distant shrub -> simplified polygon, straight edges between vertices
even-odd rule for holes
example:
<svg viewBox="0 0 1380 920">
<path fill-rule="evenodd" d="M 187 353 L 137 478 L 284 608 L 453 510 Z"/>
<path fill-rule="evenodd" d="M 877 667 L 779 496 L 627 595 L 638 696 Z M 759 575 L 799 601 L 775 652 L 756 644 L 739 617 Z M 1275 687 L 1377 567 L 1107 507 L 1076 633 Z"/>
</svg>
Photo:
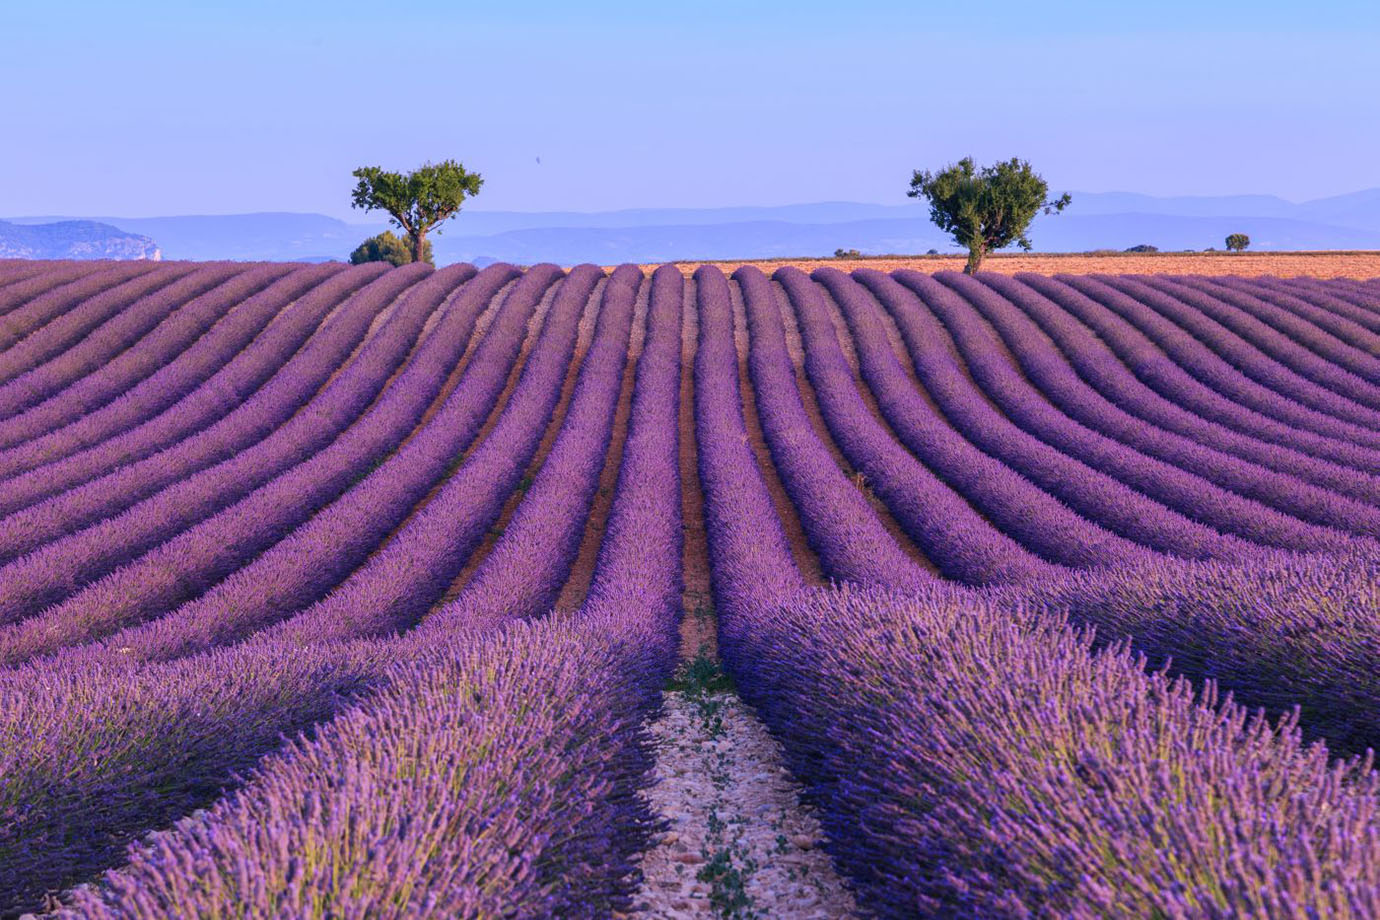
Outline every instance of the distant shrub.
<svg viewBox="0 0 1380 920">
<path fill-rule="evenodd" d="M 1137 244 L 1126 249 L 1125 253 L 1159 253 L 1158 247 L 1151 244 Z"/>
<path fill-rule="evenodd" d="M 862 254 L 858 249 L 845 249 L 839 248 L 834 251 L 834 258 L 860 258 Z"/>
<path fill-rule="evenodd" d="M 1227 236 L 1225 240 L 1225 244 L 1227 249 L 1234 252 L 1244 251 L 1250 244 L 1250 239 L 1248 235 L 1241 233 L 1234 233 Z"/>
<path fill-rule="evenodd" d="M 350 257 L 351 264 L 361 264 L 369 262 L 386 261 L 398 267 L 413 262 L 412 236 L 409 234 L 400 239 L 389 230 L 368 239 L 353 251 Z M 426 262 L 434 264 L 431 241 L 425 241 L 423 248 L 423 257 Z"/>
<path fill-rule="evenodd" d="M 927 250 L 927 255 L 938 255 L 939 251 L 934 248 L 930 248 L 932 249 Z"/>
</svg>

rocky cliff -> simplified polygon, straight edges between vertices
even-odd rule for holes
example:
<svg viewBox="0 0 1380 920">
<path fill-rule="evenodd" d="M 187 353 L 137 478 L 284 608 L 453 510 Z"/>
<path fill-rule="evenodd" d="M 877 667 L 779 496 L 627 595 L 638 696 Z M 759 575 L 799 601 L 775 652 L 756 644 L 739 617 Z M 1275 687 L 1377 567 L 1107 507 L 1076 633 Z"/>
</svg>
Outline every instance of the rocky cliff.
<svg viewBox="0 0 1380 920">
<path fill-rule="evenodd" d="M 126 232 L 108 224 L 78 220 L 41 224 L 23 225 L 0 221 L 0 258 L 47 259 L 77 259 L 160 260 L 161 253 L 155 241 L 149 237 Z"/>
</svg>

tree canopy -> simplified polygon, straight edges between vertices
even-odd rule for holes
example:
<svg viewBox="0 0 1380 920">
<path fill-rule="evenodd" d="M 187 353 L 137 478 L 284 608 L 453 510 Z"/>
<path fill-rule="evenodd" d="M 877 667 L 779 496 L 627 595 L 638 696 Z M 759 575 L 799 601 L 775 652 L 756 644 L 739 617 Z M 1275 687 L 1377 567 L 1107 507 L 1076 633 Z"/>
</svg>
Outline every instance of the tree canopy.
<svg viewBox="0 0 1380 920">
<path fill-rule="evenodd" d="M 1227 236 L 1225 240 L 1226 249 L 1236 252 L 1244 251 L 1250 244 L 1250 239 L 1248 235 L 1241 233 L 1234 233 Z"/>
<path fill-rule="evenodd" d="M 1026 233 L 1031 221 L 1041 211 L 1047 214 L 1062 211 L 1072 200 L 1067 193 L 1055 200 L 1047 200 L 1048 185 L 1026 162 L 1015 158 L 979 169 L 971 157 L 966 157 L 936 173 L 914 170 L 907 196 L 929 200 L 931 219 L 969 252 L 965 273 L 974 274 L 986 253 L 1015 243 L 1028 251 L 1032 247 Z"/>
<path fill-rule="evenodd" d="M 378 209 L 388 212 L 393 224 L 406 232 L 410 238 L 413 262 L 425 259 L 426 235 L 428 231 L 457 214 L 466 198 L 478 194 L 483 182 L 480 174 L 467 172 L 458 161 L 447 160 L 436 164 L 428 163 L 409 173 L 388 172 L 379 167 L 361 167 L 352 173 L 359 180 L 352 194 L 352 206 L 368 211 Z"/>
</svg>

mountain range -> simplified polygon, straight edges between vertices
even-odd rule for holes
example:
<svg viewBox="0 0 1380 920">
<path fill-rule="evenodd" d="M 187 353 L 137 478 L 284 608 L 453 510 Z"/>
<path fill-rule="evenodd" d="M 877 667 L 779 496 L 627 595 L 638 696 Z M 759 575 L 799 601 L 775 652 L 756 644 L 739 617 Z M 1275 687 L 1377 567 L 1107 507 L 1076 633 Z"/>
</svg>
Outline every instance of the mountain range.
<svg viewBox="0 0 1380 920">
<path fill-rule="evenodd" d="M 873 255 L 956 251 L 957 247 L 929 221 L 927 207 L 917 202 L 892 205 L 842 202 L 824 202 L 786 206 L 640 209 L 603 212 L 523 212 L 467 210 L 432 237 L 437 263 L 490 261 L 578 263 L 658 262 L 678 260 L 825 256 L 842 247 Z M 1379 188 L 1299 203 L 1268 195 L 1181 197 L 1156 197 L 1131 193 L 1073 193 L 1073 203 L 1063 214 L 1037 218 L 1029 233 L 1037 250 L 1054 252 L 1121 249 L 1144 243 L 1166 250 L 1221 248 L 1227 233 L 1248 233 L 1254 250 L 1380 249 L 1380 192 Z M 165 259 L 319 260 L 344 259 L 361 240 L 386 228 L 385 222 L 350 223 L 320 214 L 257 213 L 249 214 L 130 218 L 106 217 L 86 218 L 157 242 Z M 51 217 L 17 217 L 12 224 L 33 225 L 62 219 Z"/>
</svg>

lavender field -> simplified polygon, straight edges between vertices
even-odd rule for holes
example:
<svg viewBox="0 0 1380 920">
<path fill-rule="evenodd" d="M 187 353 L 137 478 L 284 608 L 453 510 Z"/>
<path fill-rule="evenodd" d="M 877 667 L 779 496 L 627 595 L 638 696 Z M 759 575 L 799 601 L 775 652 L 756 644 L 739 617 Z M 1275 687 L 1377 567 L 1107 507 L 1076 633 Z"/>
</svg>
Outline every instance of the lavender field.
<svg viewBox="0 0 1380 920">
<path fill-rule="evenodd" d="M 1380 282 L 1164 275 L 1055 275 L 779 268 L 637 268 L 147 262 L 0 262 L 0 917 L 530 918 L 840 916 L 827 901 L 755 908 L 729 884 L 763 867 L 719 871 L 709 849 L 682 858 L 688 900 L 671 915 L 649 907 L 650 853 L 678 825 L 646 796 L 665 771 L 648 729 L 696 659 L 763 722 L 820 835 L 796 848 L 822 851 L 861 917 L 1371 918 L 1380 916 L 1380 665 Z"/>
</svg>

